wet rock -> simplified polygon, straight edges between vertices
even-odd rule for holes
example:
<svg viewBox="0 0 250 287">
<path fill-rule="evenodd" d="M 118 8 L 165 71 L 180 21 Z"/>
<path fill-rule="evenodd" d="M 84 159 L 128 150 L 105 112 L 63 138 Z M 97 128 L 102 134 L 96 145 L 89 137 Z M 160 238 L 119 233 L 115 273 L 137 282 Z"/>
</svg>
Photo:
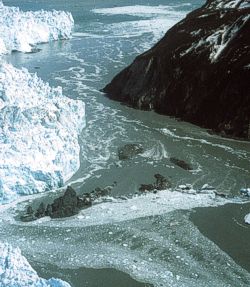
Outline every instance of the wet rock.
<svg viewBox="0 0 250 287">
<path fill-rule="evenodd" d="M 63 196 L 56 199 L 54 201 L 52 204 L 52 209 L 51 218 L 58 218 L 67 217 L 75 215 L 79 212 L 79 208 L 78 207 L 79 201 L 77 195 L 75 191 L 72 187 L 68 186 Z"/>
<path fill-rule="evenodd" d="M 188 171 L 192 170 L 192 169 L 191 165 L 186 162 L 183 160 L 178 159 L 174 157 L 170 157 L 170 162 L 176 165 L 185 170 L 189 170 Z"/>
<path fill-rule="evenodd" d="M 139 186 L 139 191 L 142 192 L 149 192 L 154 190 L 155 188 L 154 184 L 141 184 L 140 188 Z"/>
<path fill-rule="evenodd" d="M 43 202 L 41 203 L 40 204 L 35 214 L 36 219 L 37 218 L 40 218 L 45 216 L 45 206 Z"/>
<path fill-rule="evenodd" d="M 51 204 L 48 204 L 45 212 L 45 216 L 52 216 L 53 213 L 52 206 Z"/>
<path fill-rule="evenodd" d="M 193 187 L 191 184 L 181 184 L 183 185 L 179 185 L 176 189 L 178 191 L 183 193 L 192 194 L 197 194 L 197 192 Z M 210 192 L 208 192 L 204 190 L 204 191 L 201 192 L 208 193 L 214 193 L 209 191 Z"/>
<path fill-rule="evenodd" d="M 127 160 L 132 158 L 139 154 L 143 153 L 143 147 L 139 144 L 127 144 L 122 147 L 118 148 L 118 156 L 119 160 Z"/>
<path fill-rule="evenodd" d="M 41 218 L 45 216 L 49 216 L 52 218 L 62 218 L 72 216 L 77 214 L 82 209 L 90 207 L 95 200 L 101 197 L 104 197 L 111 193 L 113 187 L 118 183 L 115 182 L 111 185 L 103 188 L 97 187 L 93 192 L 84 194 L 82 197 L 77 196 L 76 192 L 72 187 L 68 186 L 64 194 L 54 200 L 52 204 L 45 205 L 42 201 L 37 210 L 34 212 L 31 206 L 28 206 L 27 211 L 24 215 L 20 216 L 20 219 L 25 222 L 32 221 Z"/>
<path fill-rule="evenodd" d="M 158 190 L 162 190 L 166 189 L 171 188 L 171 182 L 166 178 L 160 174 L 155 174 L 154 177 L 156 178 L 155 187 Z"/>
<path fill-rule="evenodd" d="M 28 206 L 27 209 L 27 215 L 33 215 L 34 213 L 32 206 Z"/>
<path fill-rule="evenodd" d="M 154 176 L 156 180 L 153 184 L 141 184 L 139 188 L 139 191 L 142 192 L 150 192 L 154 191 L 157 192 L 157 190 L 163 190 L 167 189 L 171 187 L 171 182 L 166 178 L 160 174 L 155 174 Z"/>
</svg>

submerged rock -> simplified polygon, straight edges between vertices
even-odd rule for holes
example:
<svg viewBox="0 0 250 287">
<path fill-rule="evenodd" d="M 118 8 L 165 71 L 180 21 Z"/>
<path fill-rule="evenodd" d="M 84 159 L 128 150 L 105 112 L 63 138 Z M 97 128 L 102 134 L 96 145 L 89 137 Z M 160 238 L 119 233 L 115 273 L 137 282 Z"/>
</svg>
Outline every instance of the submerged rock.
<svg viewBox="0 0 250 287">
<path fill-rule="evenodd" d="M 191 165 L 186 162 L 183 160 L 178 159 L 174 157 L 170 157 L 170 162 L 171 162 L 176 165 L 185 170 L 192 170 L 192 169 Z"/>
<path fill-rule="evenodd" d="M 250 39 L 249 35 L 250 27 L 250 6 L 248 0 L 207 0 L 203 6 L 187 15 L 186 18 L 170 29 L 163 38 L 151 49 L 136 58 L 132 64 L 117 75 L 103 90 L 109 97 L 140 109 L 154 110 L 159 113 L 176 117 L 215 131 L 228 136 L 235 137 L 250 138 Z"/>
<path fill-rule="evenodd" d="M 118 148 L 118 156 L 119 160 L 126 160 L 130 159 L 139 154 L 143 153 L 143 147 L 139 144 L 127 144 L 122 147 Z"/>
</svg>

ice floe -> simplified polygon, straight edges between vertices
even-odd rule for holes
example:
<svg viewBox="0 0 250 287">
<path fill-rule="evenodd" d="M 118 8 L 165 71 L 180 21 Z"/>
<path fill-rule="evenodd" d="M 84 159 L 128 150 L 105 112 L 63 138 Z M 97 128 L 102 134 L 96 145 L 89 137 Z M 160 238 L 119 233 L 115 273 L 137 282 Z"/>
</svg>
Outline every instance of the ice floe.
<svg viewBox="0 0 250 287">
<path fill-rule="evenodd" d="M 18 8 L 4 6 L 0 0 L 0 54 L 7 53 L 12 51 L 31 52 L 36 44 L 41 43 L 48 42 L 51 40 L 66 39 L 70 37 L 73 28 L 74 22 L 72 15 L 70 13 L 62 11 L 47 11 L 41 10 L 33 12 L 29 11 L 25 13 Z"/>
<path fill-rule="evenodd" d="M 39 277 L 37 273 L 31 266 L 25 257 L 21 253 L 20 248 L 13 248 L 10 244 L 0 242 L 0 287 L 26 287 L 30 286 L 35 287 L 71 287 L 68 283 L 59 279 L 52 278 L 48 280 Z"/>
<path fill-rule="evenodd" d="M 244 219 L 245 223 L 250 224 L 250 213 L 248 214 L 244 217 Z"/>
<path fill-rule="evenodd" d="M 159 17 L 160 15 L 165 16 L 175 17 L 178 15 L 182 17 L 184 13 L 181 11 L 177 11 L 171 6 L 162 5 L 156 6 L 135 5 L 131 6 L 123 6 L 119 7 L 103 8 L 94 9 L 92 10 L 93 12 L 98 14 L 115 15 L 128 15 L 133 16 L 150 18 L 155 16 Z"/>
<path fill-rule="evenodd" d="M 36 74 L 31 74 L 25 69 L 17 69 L 7 63 L 0 66 L 0 147 L 1 151 L 0 156 L 0 203 L 9 201 L 15 198 L 17 194 L 31 194 L 45 191 L 60 186 L 76 172 L 79 167 L 79 156 L 80 148 L 78 142 L 78 135 L 85 124 L 85 107 L 83 102 L 79 100 L 73 100 L 63 96 L 61 87 L 51 88 L 48 83 L 43 82 Z"/>
</svg>

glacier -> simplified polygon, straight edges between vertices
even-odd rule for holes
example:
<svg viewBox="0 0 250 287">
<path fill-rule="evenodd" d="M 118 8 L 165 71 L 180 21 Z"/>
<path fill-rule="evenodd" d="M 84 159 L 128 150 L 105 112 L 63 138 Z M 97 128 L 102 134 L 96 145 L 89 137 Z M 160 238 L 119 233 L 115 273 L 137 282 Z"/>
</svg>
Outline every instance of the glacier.
<svg viewBox="0 0 250 287">
<path fill-rule="evenodd" d="M 43 82 L 36 74 L 31 74 L 25 69 L 17 69 L 9 64 L 3 63 L 0 67 L 0 181 L 0 203 L 4 203 L 14 199 L 19 194 L 31 194 L 41 192 L 61 186 L 66 180 L 70 178 L 79 167 L 79 156 L 80 148 L 78 142 L 78 136 L 85 124 L 85 106 L 83 102 L 79 100 L 73 100 L 63 95 L 61 87 L 51 88 L 48 83 Z"/>
<path fill-rule="evenodd" d="M 53 278 L 47 280 L 40 278 L 35 270 L 31 266 L 25 257 L 21 253 L 20 248 L 15 248 L 10 245 L 6 243 L 0 242 L 0 287 L 29 287 L 27 286 L 36 287 L 71 287 L 68 283 L 62 280 Z"/>
<path fill-rule="evenodd" d="M 6 6 L 0 1 L 0 54 L 10 53 L 11 51 L 32 52 L 36 44 L 48 42 L 52 40 L 65 39 L 70 38 L 74 25 L 74 21 L 71 13 L 62 11 L 47 11 L 41 10 L 33 12 L 29 11 L 25 13 L 16 7 L 10 7 Z"/>
<path fill-rule="evenodd" d="M 73 100 L 63 95 L 60 87 L 52 88 L 35 74 L 31 74 L 25 69 L 16 69 L 11 65 L 4 62 L 3 55 L 13 51 L 32 52 L 36 44 L 54 40 L 70 38 L 73 29 L 74 21 L 71 13 L 60 11 L 47 11 L 23 12 L 19 8 L 6 6 L 0 1 L 0 122 L 0 204 L 12 201 L 19 195 L 25 195 L 42 192 L 62 186 L 77 170 L 80 166 L 79 157 L 80 148 L 78 142 L 78 136 L 85 125 L 85 104 L 79 100 Z"/>
</svg>

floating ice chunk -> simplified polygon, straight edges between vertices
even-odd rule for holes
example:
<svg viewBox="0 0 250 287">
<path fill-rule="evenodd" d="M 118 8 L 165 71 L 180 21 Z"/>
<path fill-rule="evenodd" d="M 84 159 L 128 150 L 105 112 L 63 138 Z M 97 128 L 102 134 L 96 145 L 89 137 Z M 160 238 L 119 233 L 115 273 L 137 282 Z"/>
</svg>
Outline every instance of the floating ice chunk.
<svg viewBox="0 0 250 287">
<path fill-rule="evenodd" d="M 64 281 L 54 278 L 47 280 L 40 278 L 24 256 L 23 257 L 19 248 L 14 248 L 8 244 L 2 243 L 0 241 L 0 287 L 25 287 L 29 286 L 38 287 L 70 287 L 70 285 Z"/>
<path fill-rule="evenodd" d="M 247 196 L 249 196 L 250 198 L 250 188 L 242 188 L 240 191 L 241 194 Z"/>
<path fill-rule="evenodd" d="M 15 50 L 25 52 L 31 52 L 35 45 L 39 43 L 49 42 L 51 40 L 66 39 L 70 37 L 73 28 L 74 22 L 72 15 L 67 12 L 54 10 L 50 12 L 42 10 L 34 12 L 24 12 L 17 8 L 4 6 L 0 1 L 0 54 L 6 53 Z"/>
<path fill-rule="evenodd" d="M 244 219 L 245 223 L 250 224 L 250 213 L 248 214 L 244 217 Z"/>
<path fill-rule="evenodd" d="M 62 91 L 60 87 L 56 88 L 52 88 L 34 74 L 30 74 L 26 69 L 19 70 L 8 64 L 3 64 L 0 68 L 0 182 L 0 203 L 9 201 L 15 198 L 17 194 L 31 194 L 44 191 L 60 186 L 76 172 L 79 167 L 79 156 L 80 148 L 78 142 L 78 135 L 85 124 L 85 107 L 82 101 L 70 99 L 62 95 Z"/>
</svg>

